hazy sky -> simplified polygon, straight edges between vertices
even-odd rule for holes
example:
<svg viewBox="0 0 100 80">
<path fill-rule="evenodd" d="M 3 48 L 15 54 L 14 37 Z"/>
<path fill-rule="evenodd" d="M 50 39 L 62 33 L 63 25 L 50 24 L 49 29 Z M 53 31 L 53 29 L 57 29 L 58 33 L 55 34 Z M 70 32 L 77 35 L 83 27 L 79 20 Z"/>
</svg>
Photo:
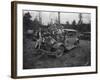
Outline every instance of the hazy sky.
<svg viewBox="0 0 100 80">
<path fill-rule="evenodd" d="M 74 19 L 77 23 L 79 20 L 79 13 L 63 12 L 61 12 L 60 15 L 60 23 L 61 23 L 65 24 L 67 21 L 71 24 Z M 55 22 L 56 19 L 58 19 L 58 13 L 56 12 L 45 12 L 41 11 L 40 14 L 40 15 L 42 19 L 42 23 L 46 25 L 51 22 L 52 19 L 52 22 Z M 91 19 L 91 14 L 87 13 L 82 13 L 82 19 L 84 23 L 89 23 Z M 39 12 L 37 11 L 24 11 L 24 14 L 28 12 L 31 14 L 32 18 L 30 19 L 34 20 L 37 16 L 37 19 L 39 19 Z"/>
</svg>

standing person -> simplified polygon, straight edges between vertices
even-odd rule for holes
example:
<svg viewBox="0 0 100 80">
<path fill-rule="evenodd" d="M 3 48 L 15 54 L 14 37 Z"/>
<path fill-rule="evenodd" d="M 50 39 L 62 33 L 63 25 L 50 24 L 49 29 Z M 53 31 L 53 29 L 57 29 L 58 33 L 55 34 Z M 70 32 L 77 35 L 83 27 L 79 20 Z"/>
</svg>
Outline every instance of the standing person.
<svg viewBox="0 0 100 80">
<path fill-rule="evenodd" d="M 39 40 L 38 38 L 35 45 L 35 49 L 36 48 L 40 49 L 42 41 L 42 37 L 41 30 L 40 28 L 38 34 Z"/>
</svg>

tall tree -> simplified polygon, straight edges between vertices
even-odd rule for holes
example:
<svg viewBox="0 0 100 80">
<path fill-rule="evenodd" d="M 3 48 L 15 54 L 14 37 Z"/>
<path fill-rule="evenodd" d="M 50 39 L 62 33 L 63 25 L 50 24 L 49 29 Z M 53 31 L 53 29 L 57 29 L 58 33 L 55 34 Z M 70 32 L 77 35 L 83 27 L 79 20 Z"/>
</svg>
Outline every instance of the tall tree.
<svg viewBox="0 0 100 80">
<path fill-rule="evenodd" d="M 82 13 L 79 13 L 79 18 L 78 25 L 84 24 L 83 23 L 82 18 Z"/>
<path fill-rule="evenodd" d="M 77 24 L 75 20 L 73 20 L 72 24 L 72 28 L 75 29 L 77 29 Z"/>
<path fill-rule="evenodd" d="M 76 21 L 74 20 L 73 19 L 72 25 L 75 26 L 76 25 Z"/>
<path fill-rule="evenodd" d="M 23 27 L 24 31 L 28 30 L 28 29 L 32 28 L 32 23 L 31 16 L 29 12 L 28 12 L 24 14 L 23 19 Z"/>
</svg>

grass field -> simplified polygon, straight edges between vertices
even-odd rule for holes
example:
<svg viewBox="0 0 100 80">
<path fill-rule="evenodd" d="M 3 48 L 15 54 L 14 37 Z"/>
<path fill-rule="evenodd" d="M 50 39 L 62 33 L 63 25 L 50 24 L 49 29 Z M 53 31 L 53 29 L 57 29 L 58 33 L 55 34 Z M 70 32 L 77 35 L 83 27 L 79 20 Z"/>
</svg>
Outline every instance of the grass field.
<svg viewBox="0 0 100 80">
<path fill-rule="evenodd" d="M 37 53 L 33 46 L 34 44 L 33 42 L 29 40 L 28 42 L 27 40 L 28 43 L 24 45 L 23 61 L 23 68 L 26 69 L 41 68 L 47 68 L 62 67 L 69 67 L 84 66 L 90 66 L 91 64 L 91 52 L 90 45 L 91 47 L 90 42 L 91 41 L 81 40 L 80 41 L 79 47 L 73 49 L 64 53 L 64 55 L 59 58 L 57 58 L 54 56 L 47 56 L 46 54 L 42 55 L 41 56 L 41 52 Z"/>
</svg>

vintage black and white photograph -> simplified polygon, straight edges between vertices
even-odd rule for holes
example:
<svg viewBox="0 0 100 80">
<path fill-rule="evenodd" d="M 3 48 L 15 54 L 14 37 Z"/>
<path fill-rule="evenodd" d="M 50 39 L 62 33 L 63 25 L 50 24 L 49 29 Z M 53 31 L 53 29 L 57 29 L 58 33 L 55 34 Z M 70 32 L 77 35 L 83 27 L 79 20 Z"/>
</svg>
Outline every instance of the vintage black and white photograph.
<svg viewBox="0 0 100 80">
<path fill-rule="evenodd" d="M 24 10 L 23 13 L 23 69 L 27 69 L 42 68 L 50 68 L 65 67 L 69 67 L 86 66 L 90 66 L 91 64 L 91 25 L 91 14 L 89 13 L 81 13 L 73 12 L 75 13 L 69 12 L 63 12 L 37 11 Z"/>
<path fill-rule="evenodd" d="M 80 74 L 84 74 L 97 73 L 97 7 L 95 6 L 71 5 L 65 4 L 39 3 L 31 2 L 20 2 L 15 1 L 17 2 L 12 2 L 12 58 L 12 77 L 14 78 L 31 77 L 35 77 L 56 76 L 69 75 Z"/>
</svg>

